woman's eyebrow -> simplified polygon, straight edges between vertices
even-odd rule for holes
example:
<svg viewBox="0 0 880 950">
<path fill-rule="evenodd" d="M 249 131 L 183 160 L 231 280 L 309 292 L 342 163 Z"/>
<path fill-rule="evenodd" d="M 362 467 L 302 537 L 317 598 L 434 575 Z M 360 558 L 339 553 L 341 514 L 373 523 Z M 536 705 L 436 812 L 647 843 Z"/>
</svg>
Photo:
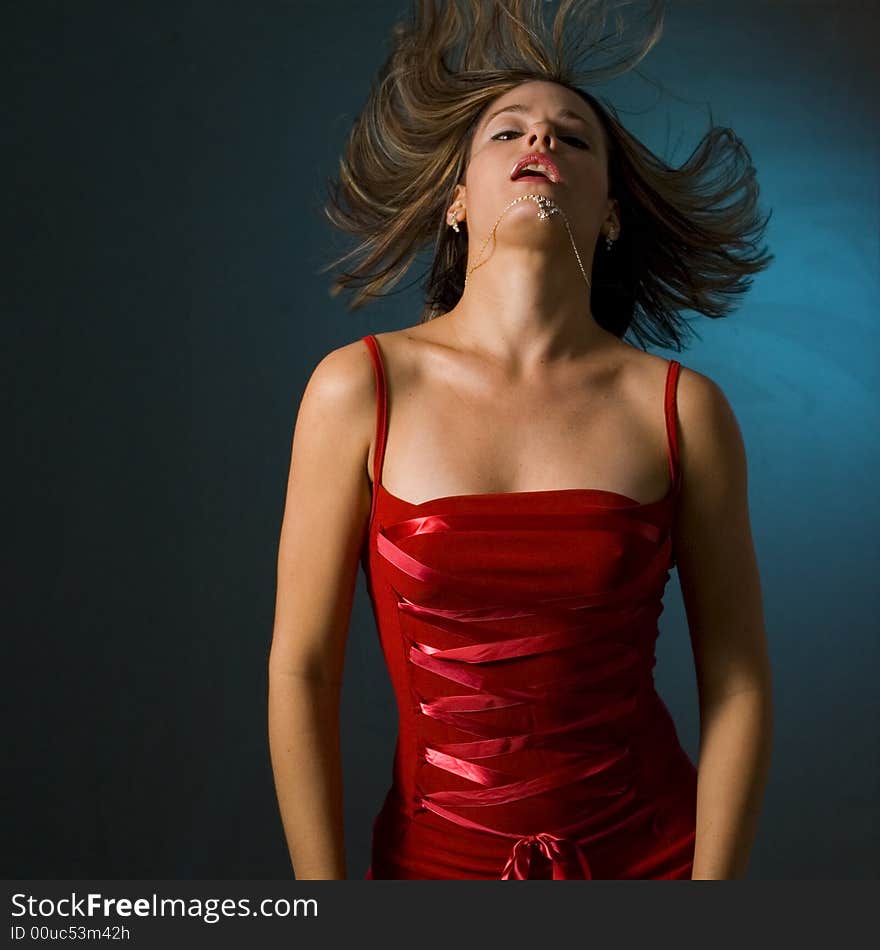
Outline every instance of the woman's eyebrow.
<svg viewBox="0 0 880 950">
<path fill-rule="evenodd" d="M 528 113 L 528 109 L 524 104 L 514 103 L 495 110 L 486 119 L 484 125 L 488 125 L 495 117 L 505 112 Z M 563 108 L 557 113 L 557 118 L 570 118 L 581 122 L 596 131 L 594 125 L 578 113 L 567 108 Z"/>
</svg>

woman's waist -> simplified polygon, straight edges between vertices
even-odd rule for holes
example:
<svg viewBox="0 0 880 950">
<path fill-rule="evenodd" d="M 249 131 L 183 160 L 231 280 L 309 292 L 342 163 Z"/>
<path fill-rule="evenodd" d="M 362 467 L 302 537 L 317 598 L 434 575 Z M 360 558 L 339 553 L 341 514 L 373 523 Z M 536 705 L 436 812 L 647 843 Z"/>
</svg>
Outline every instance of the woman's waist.
<svg viewBox="0 0 880 950">
<path fill-rule="evenodd" d="M 474 832 L 508 838 L 547 832 L 587 835 L 620 818 L 630 816 L 643 805 L 674 797 L 696 783 L 696 769 L 674 736 L 664 746 L 635 743 L 607 747 L 603 752 L 571 756 L 564 764 L 530 769 L 508 765 L 506 771 L 491 776 L 475 775 L 481 782 L 426 764 L 406 775 L 406 785 L 395 780 L 382 808 L 393 823 L 413 822 L 440 835 L 449 834 L 468 838 Z"/>
<path fill-rule="evenodd" d="M 562 807 L 558 797 L 532 801 L 528 810 L 511 807 L 439 809 L 431 803 L 409 815 L 401 803 L 390 805 L 373 840 L 373 853 L 381 860 L 390 860 L 399 868 L 408 868 L 414 877 L 468 876 L 489 878 L 535 876 L 526 866 L 530 862 L 551 859 L 556 872 L 564 877 L 599 877 L 612 859 L 632 849 L 637 853 L 662 832 L 657 820 L 667 815 L 686 823 L 692 810 L 692 795 L 685 789 L 654 790 L 654 794 L 646 797 L 633 788 L 617 796 L 600 799 L 593 797 Z"/>
</svg>

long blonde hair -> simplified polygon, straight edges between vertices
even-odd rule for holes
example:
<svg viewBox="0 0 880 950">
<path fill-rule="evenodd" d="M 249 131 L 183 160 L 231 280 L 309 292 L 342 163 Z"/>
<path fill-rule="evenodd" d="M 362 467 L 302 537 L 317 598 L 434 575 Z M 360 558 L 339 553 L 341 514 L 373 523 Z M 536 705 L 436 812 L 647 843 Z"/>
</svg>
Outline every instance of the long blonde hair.
<svg viewBox="0 0 880 950">
<path fill-rule="evenodd" d="M 463 180 L 474 130 L 491 101 L 530 79 L 553 82 L 573 90 L 594 109 L 603 127 L 607 147 L 609 194 L 619 202 L 621 233 L 610 253 L 600 240 L 593 258 L 591 308 L 598 325 L 622 338 L 628 331 L 639 345 L 653 344 L 681 350 L 683 336 L 692 329 L 679 312 L 688 309 L 712 318 L 725 317 L 751 285 L 751 275 L 768 266 L 775 256 L 757 247 L 770 216 L 759 218 L 756 174 L 747 148 L 730 128 L 712 126 L 683 165 L 672 168 L 625 129 L 611 103 L 595 98 L 578 84 L 608 80 L 637 65 L 661 37 L 664 11 L 662 0 L 645 0 L 643 12 L 633 14 L 634 0 L 560 0 L 551 26 L 545 22 L 543 0 L 415 0 L 409 19 L 393 25 L 392 47 L 351 130 L 336 179 L 328 179 L 324 212 L 336 227 L 360 240 L 356 246 L 321 271 L 355 260 L 355 265 L 337 275 L 330 292 L 333 297 L 349 286 L 356 289 L 351 311 L 396 286 L 422 250 L 433 247 L 421 323 L 449 311 L 462 296 L 467 258 L 466 228 L 457 235 L 445 224 L 455 184 Z M 578 64 L 584 53 L 591 59 L 587 67 Z M 627 21 L 617 7 L 629 8 Z"/>
</svg>

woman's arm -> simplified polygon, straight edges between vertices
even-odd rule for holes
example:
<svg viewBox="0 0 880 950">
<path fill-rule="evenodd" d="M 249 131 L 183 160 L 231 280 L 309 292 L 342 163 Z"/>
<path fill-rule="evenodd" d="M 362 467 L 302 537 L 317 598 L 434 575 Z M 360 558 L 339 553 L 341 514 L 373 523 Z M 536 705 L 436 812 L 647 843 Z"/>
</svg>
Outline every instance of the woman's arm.
<svg viewBox="0 0 880 950">
<path fill-rule="evenodd" d="M 692 879 L 737 879 L 745 876 L 770 765 L 773 721 L 771 671 L 767 647 L 759 573 L 751 533 L 748 502 L 746 453 L 737 420 L 721 389 L 706 376 L 684 369 L 679 380 L 678 399 L 681 434 L 683 481 L 675 528 L 677 567 L 687 615 L 697 675 L 701 724 L 696 821 L 697 829 Z"/>
<path fill-rule="evenodd" d="M 278 803 L 296 879 L 346 879 L 339 727 L 339 703 L 346 642 L 361 545 L 368 520 L 371 497 L 366 461 L 375 422 L 375 381 L 367 348 L 359 341 L 328 353 L 314 370 L 302 397 L 294 432 L 289 476 L 278 554 L 275 618 L 269 664 L 268 726 L 271 757 Z"/>
</svg>

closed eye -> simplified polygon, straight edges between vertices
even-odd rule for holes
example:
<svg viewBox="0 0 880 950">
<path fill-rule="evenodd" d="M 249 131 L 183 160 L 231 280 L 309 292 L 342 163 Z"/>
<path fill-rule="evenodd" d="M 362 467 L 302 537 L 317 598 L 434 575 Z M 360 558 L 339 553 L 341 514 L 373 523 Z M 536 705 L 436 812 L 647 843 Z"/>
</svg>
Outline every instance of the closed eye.
<svg viewBox="0 0 880 950">
<path fill-rule="evenodd" d="M 578 137 L 571 135 L 561 136 L 558 137 L 564 141 L 572 141 L 579 143 L 578 147 L 583 148 L 590 148 L 589 144 L 585 142 Z M 511 135 L 522 134 L 517 132 L 514 130 L 504 130 L 492 136 L 492 140 L 501 140 L 499 136 L 506 135 Z"/>
</svg>

